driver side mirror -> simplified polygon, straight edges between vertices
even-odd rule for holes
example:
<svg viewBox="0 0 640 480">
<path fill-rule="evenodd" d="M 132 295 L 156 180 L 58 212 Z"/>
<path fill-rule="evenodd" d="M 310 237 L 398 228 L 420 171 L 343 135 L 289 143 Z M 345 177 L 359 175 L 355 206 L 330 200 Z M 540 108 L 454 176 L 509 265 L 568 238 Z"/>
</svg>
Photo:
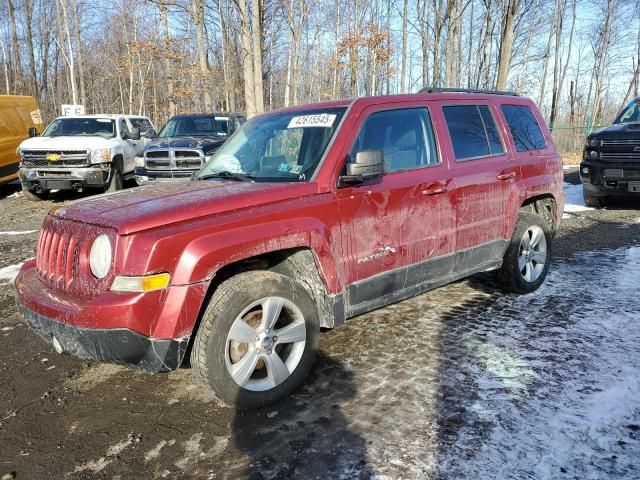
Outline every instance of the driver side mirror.
<svg viewBox="0 0 640 480">
<path fill-rule="evenodd" d="M 384 175 L 384 154 L 382 150 L 364 150 L 356 153 L 354 160 L 346 165 L 346 175 L 341 175 L 338 180 L 338 187 L 344 187 L 351 186 L 363 183 L 364 181 L 382 178 Z"/>
<path fill-rule="evenodd" d="M 129 132 L 125 132 L 125 139 L 135 140 L 139 140 L 141 136 L 139 128 L 131 128 Z"/>
<path fill-rule="evenodd" d="M 139 133 L 141 137 L 150 138 L 155 138 L 157 134 L 155 130 L 151 128 L 145 131 Z"/>
<path fill-rule="evenodd" d="M 28 134 L 29 138 L 32 138 L 38 136 L 38 133 L 36 128 L 34 127 L 30 127 L 28 130 Z"/>
</svg>

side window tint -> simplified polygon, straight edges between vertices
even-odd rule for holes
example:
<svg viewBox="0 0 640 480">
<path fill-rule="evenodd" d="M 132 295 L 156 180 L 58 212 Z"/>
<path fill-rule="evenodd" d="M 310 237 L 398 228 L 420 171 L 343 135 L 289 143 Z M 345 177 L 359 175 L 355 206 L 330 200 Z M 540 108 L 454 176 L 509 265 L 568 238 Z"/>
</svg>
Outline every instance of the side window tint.
<svg viewBox="0 0 640 480">
<path fill-rule="evenodd" d="M 484 124 L 477 105 L 456 105 L 443 107 L 444 114 L 454 150 L 456 160 L 463 160 L 478 157 L 489 156 L 491 153 Z"/>
<path fill-rule="evenodd" d="M 545 148 L 546 145 L 545 140 L 537 121 L 533 113 L 530 108 L 526 106 L 502 105 L 501 107 L 518 152 L 520 152 Z"/>
<path fill-rule="evenodd" d="M 489 145 L 491 155 L 504 154 L 504 148 L 499 135 L 492 113 L 487 105 L 479 105 L 478 107 L 485 127 Z"/>
<path fill-rule="evenodd" d="M 363 150 L 382 150 L 384 154 L 385 170 L 391 172 L 425 167 L 439 163 L 436 147 L 435 138 L 428 110 L 424 108 L 392 110 L 373 113 L 366 119 L 350 152 L 350 158 L 354 158 L 356 153 Z"/>
</svg>

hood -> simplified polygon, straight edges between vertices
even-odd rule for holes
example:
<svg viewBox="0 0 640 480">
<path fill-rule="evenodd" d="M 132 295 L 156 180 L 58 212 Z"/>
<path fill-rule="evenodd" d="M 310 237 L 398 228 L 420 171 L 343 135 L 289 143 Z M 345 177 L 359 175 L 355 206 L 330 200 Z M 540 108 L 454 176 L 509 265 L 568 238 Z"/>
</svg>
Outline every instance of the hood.
<svg viewBox="0 0 640 480">
<path fill-rule="evenodd" d="M 640 122 L 634 122 L 632 123 L 626 123 L 614 124 L 610 126 L 593 131 L 588 137 L 588 139 L 604 138 L 621 139 L 640 139 Z"/>
<path fill-rule="evenodd" d="M 182 137 L 173 137 L 157 138 L 151 141 L 146 145 L 145 149 L 158 148 L 189 148 L 201 150 L 206 153 L 216 149 L 226 141 L 227 137 L 195 137 L 186 136 Z"/>
<path fill-rule="evenodd" d="M 317 185 L 313 183 L 254 183 L 229 181 L 208 180 L 145 186 L 92 197 L 74 202 L 53 210 L 51 215 L 76 221 L 115 228 L 119 234 L 124 235 L 161 226 L 202 217 L 313 194 L 317 191 Z"/>
<path fill-rule="evenodd" d="M 95 136 L 58 136 L 56 137 L 34 137 L 23 141 L 20 145 L 19 149 L 68 150 L 88 150 L 100 148 L 108 148 L 112 139 L 107 139 Z"/>
</svg>

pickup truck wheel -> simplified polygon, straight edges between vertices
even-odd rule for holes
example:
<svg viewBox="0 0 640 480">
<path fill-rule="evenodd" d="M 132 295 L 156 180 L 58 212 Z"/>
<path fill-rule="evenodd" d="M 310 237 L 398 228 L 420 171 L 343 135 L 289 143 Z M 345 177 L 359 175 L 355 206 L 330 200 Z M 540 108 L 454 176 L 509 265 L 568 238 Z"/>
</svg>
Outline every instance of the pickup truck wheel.
<svg viewBox="0 0 640 480">
<path fill-rule="evenodd" d="M 504 287 L 509 291 L 517 293 L 527 293 L 535 291 L 543 282 L 548 272 L 551 254 L 552 238 L 548 225 L 543 217 L 529 212 L 521 212 L 512 238 L 503 259 L 503 263 L 498 275 Z"/>
<path fill-rule="evenodd" d="M 596 208 L 604 208 L 607 204 L 607 197 L 599 196 L 594 196 L 583 194 L 584 202 L 587 207 Z"/>
<path fill-rule="evenodd" d="M 48 190 L 44 190 L 40 192 L 37 192 L 33 190 L 28 189 L 24 184 L 20 184 L 25 198 L 31 201 L 40 201 L 45 200 L 49 197 L 50 191 Z"/>
<path fill-rule="evenodd" d="M 305 288 L 292 278 L 272 272 L 262 271 L 253 271 L 238 274 L 225 281 L 216 289 L 204 314 L 192 349 L 191 362 L 195 374 L 205 385 L 226 403 L 239 409 L 259 408 L 275 402 L 293 391 L 304 380 L 314 361 L 319 337 L 319 319 L 315 303 Z"/>
<path fill-rule="evenodd" d="M 122 174 L 118 168 L 114 167 L 111 172 L 109 184 L 105 186 L 105 193 L 114 192 L 123 189 L 123 178 Z"/>
</svg>

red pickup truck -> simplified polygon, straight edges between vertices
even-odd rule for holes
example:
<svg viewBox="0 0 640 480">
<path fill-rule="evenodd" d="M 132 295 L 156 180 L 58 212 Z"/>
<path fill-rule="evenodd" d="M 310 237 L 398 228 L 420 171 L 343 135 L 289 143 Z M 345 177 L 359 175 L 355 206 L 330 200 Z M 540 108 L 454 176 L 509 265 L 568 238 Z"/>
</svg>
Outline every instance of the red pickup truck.
<svg viewBox="0 0 640 480">
<path fill-rule="evenodd" d="M 507 291 L 526 293 L 538 289 L 548 272 L 553 235 L 558 229 L 563 210 L 562 165 L 540 113 L 529 99 L 497 92 L 457 92 L 430 90 L 415 94 L 361 98 L 300 106 L 271 112 L 249 120 L 219 149 L 191 183 L 141 187 L 78 201 L 51 210 L 41 227 L 35 259 L 25 263 L 15 283 L 17 303 L 30 327 L 58 350 L 82 357 L 123 363 L 151 373 L 179 368 L 189 351 L 196 376 L 219 397 L 238 408 L 255 408 L 275 401 L 299 386 L 312 364 L 321 328 L 339 327 L 346 319 L 479 272 L 495 270 Z"/>
</svg>

